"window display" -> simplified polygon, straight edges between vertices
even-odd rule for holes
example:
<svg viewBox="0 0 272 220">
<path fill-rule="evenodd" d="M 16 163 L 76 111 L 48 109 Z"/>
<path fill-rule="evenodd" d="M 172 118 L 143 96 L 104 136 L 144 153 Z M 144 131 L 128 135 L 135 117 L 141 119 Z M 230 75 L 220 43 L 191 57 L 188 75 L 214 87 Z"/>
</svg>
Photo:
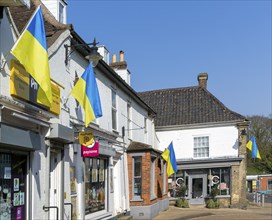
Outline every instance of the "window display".
<svg viewBox="0 0 272 220">
<path fill-rule="evenodd" d="M 216 169 L 211 169 L 211 176 L 212 174 L 210 181 L 211 190 L 215 190 L 214 189 L 218 190 L 218 195 L 230 195 L 230 189 L 229 191 L 230 183 L 230 168 L 218 168 Z"/>
<path fill-rule="evenodd" d="M 85 183 L 85 214 L 93 213 L 105 209 L 105 191 L 106 193 L 105 186 L 106 186 L 105 181 L 105 177 L 107 160 L 106 159 L 98 158 L 84 158 L 85 168 L 85 179 L 84 177 Z"/>
<path fill-rule="evenodd" d="M 16 155 L 10 154 L 0 153 L 0 220 L 7 220 L 14 219 L 18 220 L 25 219 L 25 196 L 26 188 L 25 184 L 26 170 L 27 157 L 22 155 Z"/>
</svg>

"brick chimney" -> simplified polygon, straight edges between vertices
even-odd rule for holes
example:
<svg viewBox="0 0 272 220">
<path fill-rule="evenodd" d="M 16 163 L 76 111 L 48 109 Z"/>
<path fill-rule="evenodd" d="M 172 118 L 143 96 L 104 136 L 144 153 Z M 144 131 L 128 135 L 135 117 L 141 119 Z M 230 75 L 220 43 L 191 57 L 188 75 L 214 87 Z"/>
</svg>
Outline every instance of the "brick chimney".
<svg viewBox="0 0 272 220">
<path fill-rule="evenodd" d="M 113 54 L 112 59 L 112 63 L 116 63 L 116 54 Z"/>
<path fill-rule="evenodd" d="M 120 62 L 123 62 L 124 60 L 124 51 L 121 50 L 120 53 Z"/>
<path fill-rule="evenodd" d="M 124 59 L 124 51 L 121 50 L 119 53 L 119 61 L 116 60 L 116 54 L 113 55 L 112 59 L 112 63 L 110 63 L 110 65 L 117 74 L 129 85 L 130 85 L 130 73 L 127 67 L 127 63 Z"/>
<path fill-rule="evenodd" d="M 198 76 L 198 82 L 200 83 L 197 85 L 206 89 L 207 87 L 208 74 L 206 73 L 200 73 Z"/>
</svg>

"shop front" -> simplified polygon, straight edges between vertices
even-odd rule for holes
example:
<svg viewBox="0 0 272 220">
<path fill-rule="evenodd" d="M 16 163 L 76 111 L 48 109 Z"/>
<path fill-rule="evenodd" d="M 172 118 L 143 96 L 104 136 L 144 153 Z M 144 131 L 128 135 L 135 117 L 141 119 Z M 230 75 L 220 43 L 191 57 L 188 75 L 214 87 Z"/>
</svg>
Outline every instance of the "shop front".
<svg viewBox="0 0 272 220">
<path fill-rule="evenodd" d="M 31 196 L 30 184 L 31 170 L 31 156 L 33 152 L 41 149 L 42 141 L 45 137 L 34 128 L 38 126 L 31 122 L 25 123 L 23 119 L 16 118 L 16 116 L 22 115 L 26 118 L 31 116 L 12 109 L 8 106 L 2 103 L 0 114 L 1 114 L 0 131 L 0 219 L 5 220 L 14 219 L 18 220 L 29 219 L 31 214 L 30 198 Z"/>
<path fill-rule="evenodd" d="M 74 144 L 81 152 L 82 167 L 76 170 L 83 169 L 83 175 L 81 178 L 79 174 L 75 175 L 78 177 L 78 182 L 84 182 L 79 189 L 78 199 L 79 209 L 79 217 L 86 219 L 106 218 L 113 215 L 113 203 L 114 199 L 113 180 L 113 159 L 116 153 L 114 148 L 112 148 L 108 141 L 103 139 L 96 136 L 91 132 L 79 132 L 79 144 Z M 83 141 L 81 141 L 81 135 L 83 135 Z M 92 140 L 89 142 L 85 140 Z"/>
<path fill-rule="evenodd" d="M 232 192 L 231 190 L 233 186 L 232 172 L 235 172 L 232 167 L 238 165 L 241 159 L 237 158 L 231 158 L 233 159 L 203 160 L 198 162 L 194 161 L 187 161 L 179 162 L 178 167 L 183 169 L 178 169 L 176 176 L 169 180 L 169 188 L 172 196 L 180 196 L 178 191 L 184 189 L 184 196 L 189 200 L 190 204 L 205 204 L 206 200 L 215 196 L 220 200 L 222 206 L 229 206 L 231 200 Z"/>
</svg>

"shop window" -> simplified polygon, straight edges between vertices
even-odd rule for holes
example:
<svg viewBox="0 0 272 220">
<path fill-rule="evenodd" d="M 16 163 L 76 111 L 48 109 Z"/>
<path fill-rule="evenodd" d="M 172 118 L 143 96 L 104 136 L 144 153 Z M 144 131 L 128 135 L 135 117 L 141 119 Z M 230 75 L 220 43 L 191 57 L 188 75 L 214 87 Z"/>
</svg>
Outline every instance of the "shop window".
<svg viewBox="0 0 272 220">
<path fill-rule="evenodd" d="M 85 214 L 88 214 L 103 210 L 105 209 L 105 204 L 106 182 L 106 170 L 107 161 L 106 159 L 98 158 L 84 158 L 85 170 L 85 176 L 84 181 L 85 179 Z"/>
<path fill-rule="evenodd" d="M 230 195 L 230 168 L 219 168 L 215 169 L 211 169 L 211 173 L 209 181 L 209 192 L 211 195 L 212 191 L 216 190 L 218 195 Z"/>
<path fill-rule="evenodd" d="M 142 189 L 142 157 L 140 156 L 137 156 L 133 157 L 133 189 L 133 199 L 141 199 Z"/>
<path fill-rule="evenodd" d="M 208 136 L 204 136 L 202 137 L 194 137 L 194 158 L 200 158 L 209 157 L 209 138 Z"/>
<path fill-rule="evenodd" d="M 27 162 L 27 157 L 23 155 L 19 155 L 7 154 L 0 153 L 0 220 L 13 219 L 25 219 L 26 213 L 25 205 L 26 201 L 26 184 Z"/>
</svg>

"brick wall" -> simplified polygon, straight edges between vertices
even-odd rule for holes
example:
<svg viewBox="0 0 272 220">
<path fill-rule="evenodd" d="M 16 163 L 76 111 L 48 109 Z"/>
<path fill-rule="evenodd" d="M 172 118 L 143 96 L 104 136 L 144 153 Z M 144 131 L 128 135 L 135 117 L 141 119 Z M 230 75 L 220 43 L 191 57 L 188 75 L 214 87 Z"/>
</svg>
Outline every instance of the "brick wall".
<svg viewBox="0 0 272 220">
<path fill-rule="evenodd" d="M 166 194 L 163 194 L 163 179 L 164 175 L 168 175 L 166 173 L 162 174 L 161 170 L 161 166 L 159 166 L 160 154 L 158 154 L 155 160 L 155 173 L 154 190 L 156 197 L 156 198 L 151 200 L 151 195 L 150 191 L 151 187 L 151 163 L 152 165 L 151 157 L 151 153 L 152 152 L 148 151 L 143 153 L 142 158 L 142 193 L 141 197 L 143 201 L 130 201 L 130 205 L 133 206 L 146 206 L 151 205 L 158 202 L 158 201 L 166 198 L 168 189 L 167 178 L 166 181 Z M 132 176 L 133 178 L 132 169 L 132 157 L 128 152 L 128 165 L 129 187 L 129 196 L 130 200 L 132 200 Z"/>
</svg>

